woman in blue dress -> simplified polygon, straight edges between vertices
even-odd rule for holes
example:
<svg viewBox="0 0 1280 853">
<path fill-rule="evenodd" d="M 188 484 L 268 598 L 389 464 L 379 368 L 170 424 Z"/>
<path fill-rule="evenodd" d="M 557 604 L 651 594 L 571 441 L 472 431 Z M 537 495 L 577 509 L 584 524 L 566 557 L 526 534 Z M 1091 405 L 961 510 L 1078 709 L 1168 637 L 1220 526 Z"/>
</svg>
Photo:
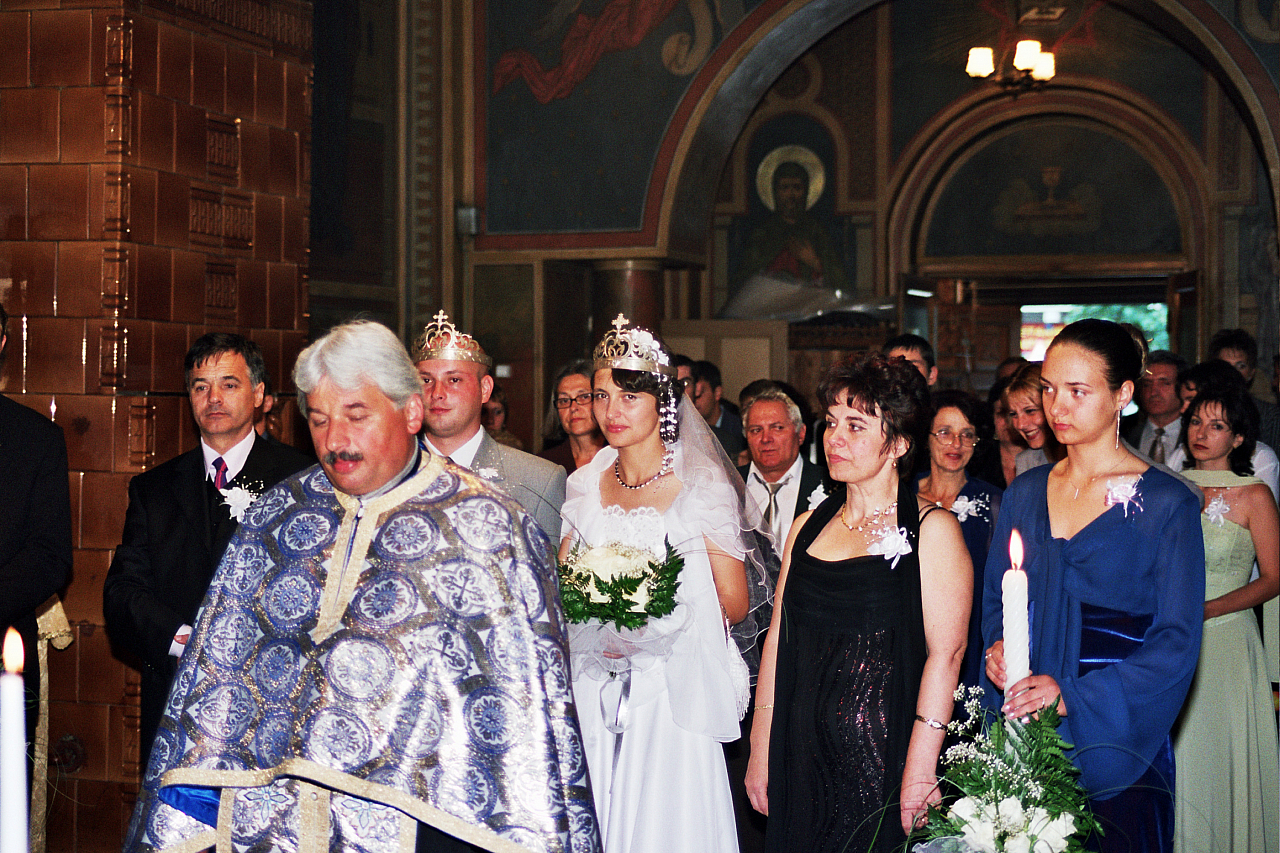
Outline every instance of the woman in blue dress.
<svg viewBox="0 0 1280 853">
<path fill-rule="evenodd" d="M 1143 371 L 1143 353 L 1122 325 L 1091 318 L 1068 325 L 1051 343 L 1042 370 L 1043 400 L 1048 423 L 1068 452 L 1061 462 L 1036 468 L 1017 478 L 1006 491 L 986 568 L 983 629 L 987 655 L 986 677 L 1004 693 L 1002 711 L 1013 717 L 1032 715 L 1057 702 L 1062 734 L 1105 835 L 1090 840 L 1091 850 L 1152 852 L 1172 850 L 1174 771 L 1170 732 L 1190 685 L 1198 657 L 1203 616 L 1204 554 L 1197 499 L 1178 480 L 1138 459 L 1119 442 L 1118 419 Z M 1024 542 L 1031 617 L 1031 675 L 1007 686 L 1002 635 L 1001 579 L 1010 565 L 1007 544 L 1015 527 Z"/>
<path fill-rule="evenodd" d="M 960 674 L 960 684 L 977 687 L 983 667 L 982 618 L 982 577 L 1003 490 L 966 474 L 979 444 L 992 439 L 989 419 L 983 416 L 982 403 L 970 394 L 956 389 L 945 389 L 931 394 L 932 417 L 928 437 L 929 470 L 916 481 L 916 490 L 920 498 L 951 511 L 959 523 L 975 574 L 966 648 Z"/>
</svg>

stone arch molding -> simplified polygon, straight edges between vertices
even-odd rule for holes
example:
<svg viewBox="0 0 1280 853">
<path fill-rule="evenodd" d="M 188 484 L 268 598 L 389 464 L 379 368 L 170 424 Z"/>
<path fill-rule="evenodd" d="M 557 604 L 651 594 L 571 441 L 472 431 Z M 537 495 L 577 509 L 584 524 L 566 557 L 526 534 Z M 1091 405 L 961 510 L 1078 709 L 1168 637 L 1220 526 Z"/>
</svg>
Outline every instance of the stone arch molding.
<svg viewBox="0 0 1280 853">
<path fill-rule="evenodd" d="M 1013 101 L 1007 96 L 980 89 L 924 128 L 900 159 L 889 183 L 888 208 L 884 231 L 888 267 L 884 281 L 896 282 L 901 274 L 918 272 L 936 202 L 966 161 L 997 138 L 1043 122 L 1066 122 L 1094 128 L 1127 144 L 1153 168 L 1171 198 L 1180 227 L 1181 257 L 1175 265 L 1189 270 L 1202 264 L 1207 237 L 1208 179 L 1196 146 L 1183 130 L 1151 103 L 1117 88 L 1075 85 L 1068 80 L 1036 97 Z M 953 273 L 962 277 L 973 273 L 958 267 Z"/>
<path fill-rule="evenodd" d="M 753 110 L 777 77 L 795 60 L 836 27 L 885 0 L 793 0 L 782 5 L 724 60 L 712 84 L 692 107 L 691 121 L 684 125 L 675 144 L 676 156 L 659 217 L 658 240 L 669 254 L 693 257 L 702 254 L 720 173 Z M 1237 105 L 1257 145 L 1270 178 L 1273 205 L 1280 216 L 1280 155 L 1275 114 L 1280 113 L 1280 92 L 1266 87 L 1271 77 L 1241 36 L 1206 0 L 1114 0 L 1116 5 L 1144 19 L 1157 21 L 1159 26 L 1203 61 Z M 1255 88 L 1250 81 L 1262 81 L 1263 88 Z"/>
</svg>

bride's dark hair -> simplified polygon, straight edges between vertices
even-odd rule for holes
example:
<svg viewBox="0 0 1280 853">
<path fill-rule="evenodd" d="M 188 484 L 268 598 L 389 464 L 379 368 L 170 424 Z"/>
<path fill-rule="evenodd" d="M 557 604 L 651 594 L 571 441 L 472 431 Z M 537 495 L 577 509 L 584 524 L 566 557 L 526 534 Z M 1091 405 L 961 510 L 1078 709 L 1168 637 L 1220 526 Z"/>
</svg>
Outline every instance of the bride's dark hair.
<svg viewBox="0 0 1280 853">
<path fill-rule="evenodd" d="M 654 396 L 660 417 L 660 437 L 665 445 L 679 440 L 678 419 L 674 416 L 679 400 L 679 383 L 666 376 L 643 371 L 615 368 L 611 372 L 614 383 L 620 388 L 630 393 L 645 393 Z"/>
</svg>

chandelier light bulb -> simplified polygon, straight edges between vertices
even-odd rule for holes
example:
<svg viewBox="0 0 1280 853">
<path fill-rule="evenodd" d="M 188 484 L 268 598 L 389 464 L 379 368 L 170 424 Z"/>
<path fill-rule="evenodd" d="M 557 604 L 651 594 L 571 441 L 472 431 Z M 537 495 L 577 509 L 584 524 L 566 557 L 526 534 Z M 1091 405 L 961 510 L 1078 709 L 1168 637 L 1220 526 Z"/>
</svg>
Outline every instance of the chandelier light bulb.
<svg viewBox="0 0 1280 853">
<path fill-rule="evenodd" d="M 1014 68 L 1023 71 L 1030 71 L 1035 67 L 1037 59 L 1041 53 L 1041 45 L 1039 41 L 1033 40 L 1022 40 L 1017 43 L 1013 63 Z"/>
<path fill-rule="evenodd" d="M 994 73 L 994 58 L 993 49 L 988 47 L 974 47 L 969 50 L 966 72 L 969 76 L 977 78 L 987 77 Z"/>
<path fill-rule="evenodd" d="M 1055 58 L 1053 52 L 1041 52 L 1038 56 L 1031 72 L 1032 78 L 1039 81 L 1047 81 L 1053 78 L 1055 74 Z"/>
</svg>

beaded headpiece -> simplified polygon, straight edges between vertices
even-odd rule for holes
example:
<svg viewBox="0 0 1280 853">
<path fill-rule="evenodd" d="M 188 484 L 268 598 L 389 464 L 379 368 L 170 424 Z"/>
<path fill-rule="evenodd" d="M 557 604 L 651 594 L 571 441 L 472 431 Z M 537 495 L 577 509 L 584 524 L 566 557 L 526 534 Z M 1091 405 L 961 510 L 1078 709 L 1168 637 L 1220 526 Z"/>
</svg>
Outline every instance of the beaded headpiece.
<svg viewBox="0 0 1280 853">
<path fill-rule="evenodd" d="M 417 362 L 428 360 L 461 360 L 474 362 L 489 367 L 493 365 L 493 360 L 473 337 L 458 330 L 441 309 L 424 328 L 423 333 L 414 341 L 413 360 Z"/>
<path fill-rule="evenodd" d="M 670 357 L 649 331 L 639 327 L 625 328 L 629 322 L 621 312 L 612 323 L 614 328 L 605 334 L 593 352 L 593 369 L 622 369 L 646 372 L 674 378 L 678 375 L 676 369 L 670 365 Z"/>
<path fill-rule="evenodd" d="M 670 356 L 649 331 L 639 327 L 625 328 L 629 321 L 620 313 L 612 323 L 613 329 L 606 333 L 593 352 L 593 369 L 628 370 L 649 373 L 657 378 L 659 388 L 657 395 L 660 420 L 659 425 L 660 436 L 665 445 L 678 440 L 678 404 L 682 395 L 677 378 L 677 369 L 670 364 Z"/>
</svg>

